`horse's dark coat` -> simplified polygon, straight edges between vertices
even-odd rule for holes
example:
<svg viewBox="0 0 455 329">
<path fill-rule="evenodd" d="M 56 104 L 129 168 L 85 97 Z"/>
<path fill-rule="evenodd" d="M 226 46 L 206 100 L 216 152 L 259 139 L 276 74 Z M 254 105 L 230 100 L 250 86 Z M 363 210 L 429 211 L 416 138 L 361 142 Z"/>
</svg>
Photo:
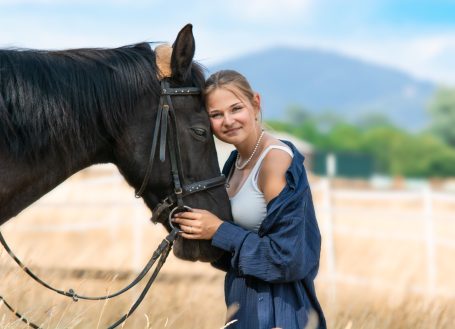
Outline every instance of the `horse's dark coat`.
<svg viewBox="0 0 455 329">
<path fill-rule="evenodd" d="M 20 50 L 10 49 L 0 50 L 0 223 L 5 222 L 74 173 L 93 164 L 110 162 L 115 164 L 128 182 L 136 189 L 141 185 L 148 159 L 161 86 L 157 78 L 154 53 L 147 42 L 113 49 L 77 49 L 61 51 Z M 217 176 L 219 172 L 214 144 L 201 96 L 173 96 L 173 103 L 177 110 L 177 121 L 184 175 L 187 183 Z M 180 32 L 173 46 L 171 87 L 194 86 L 203 88 L 204 78 L 201 68 L 193 62 L 195 48 L 191 25 L 187 25 Z M 223 187 L 189 196 L 186 202 L 189 206 L 205 208 L 217 213 L 220 218 L 231 219 L 229 201 Z M 158 201 L 172 190 L 169 163 L 155 163 L 155 169 L 143 197 L 147 205 L 152 209 Z M 174 249 L 177 256 L 185 259 L 210 261 L 219 257 L 220 251 L 211 247 L 208 241 L 193 242 L 178 240 Z"/>
<path fill-rule="evenodd" d="M 155 75 L 154 54 L 147 43 L 135 46 L 123 47 L 115 49 L 79 49 L 63 51 L 5 50 L 0 51 L 0 144 L 18 160 L 34 162 L 49 152 L 55 152 L 61 155 L 63 161 L 69 156 L 90 154 L 93 149 L 93 140 L 103 139 L 109 143 L 113 141 L 120 140 L 123 126 L 134 113 L 133 109 L 144 95 L 158 93 L 159 84 Z"/>
</svg>

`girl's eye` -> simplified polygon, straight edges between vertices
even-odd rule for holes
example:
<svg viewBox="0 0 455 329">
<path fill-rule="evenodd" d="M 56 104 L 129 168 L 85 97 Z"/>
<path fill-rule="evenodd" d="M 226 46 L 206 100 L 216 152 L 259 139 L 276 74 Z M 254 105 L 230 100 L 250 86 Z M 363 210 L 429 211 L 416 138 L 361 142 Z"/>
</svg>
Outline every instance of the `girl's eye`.
<svg viewBox="0 0 455 329">
<path fill-rule="evenodd" d="M 219 118 L 223 116 L 219 113 L 214 113 L 216 114 L 210 114 L 209 117 L 212 118 Z"/>
<path fill-rule="evenodd" d="M 234 112 L 236 112 L 242 109 L 242 107 L 240 106 L 236 106 L 238 107 L 235 107 L 231 110 Z"/>
</svg>

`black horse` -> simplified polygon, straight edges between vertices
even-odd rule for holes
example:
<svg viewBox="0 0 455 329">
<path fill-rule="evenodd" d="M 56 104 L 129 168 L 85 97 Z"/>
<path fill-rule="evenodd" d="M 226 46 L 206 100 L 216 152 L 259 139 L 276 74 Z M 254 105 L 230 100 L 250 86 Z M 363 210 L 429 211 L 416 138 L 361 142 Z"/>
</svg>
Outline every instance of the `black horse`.
<svg viewBox="0 0 455 329">
<path fill-rule="evenodd" d="M 165 161 L 154 160 L 151 175 L 147 175 L 154 133 L 162 90 L 155 53 L 147 42 L 113 49 L 76 49 L 57 51 L 48 51 L 21 49 L 0 49 L 0 224 L 5 222 L 76 172 L 91 165 L 101 163 L 114 163 L 128 183 L 138 191 L 144 182 L 142 197 L 149 208 L 154 209 L 167 195 L 173 195 L 175 179 L 170 176 L 171 168 L 172 150 L 158 146 Z M 205 180 L 220 175 L 214 143 L 201 94 L 164 96 L 170 99 L 175 110 L 173 123 L 178 141 L 174 147 L 178 152 L 178 176 L 188 183 Z M 195 46 L 191 25 L 187 25 L 179 33 L 173 45 L 170 61 L 171 76 L 164 79 L 171 88 L 188 87 L 204 88 L 204 75 L 200 66 L 193 61 Z M 185 196 L 187 206 L 209 209 L 225 220 L 231 220 L 229 201 L 224 186 L 218 186 Z M 212 261 L 220 257 L 221 251 L 211 246 L 209 241 L 191 241 L 178 238 L 174 246 L 174 252 L 177 257 L 188 260 Z M 171 134 L 172 121 L 167 130 L 161 128 L 161 138 Z M 162 223 L 170 230 L 169 224 L 161 218 Z"/>
</svg>

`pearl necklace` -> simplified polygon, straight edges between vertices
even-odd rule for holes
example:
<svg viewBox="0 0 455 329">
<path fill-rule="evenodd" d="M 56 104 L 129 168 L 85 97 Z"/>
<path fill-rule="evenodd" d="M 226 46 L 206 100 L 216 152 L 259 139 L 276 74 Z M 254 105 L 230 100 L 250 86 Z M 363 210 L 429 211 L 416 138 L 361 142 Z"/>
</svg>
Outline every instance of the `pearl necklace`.
<svg viewBox="0 0 455 329">
<path fill-rule="evenodd" d="M 256 152 L 261 141 L 265 131 L 263 129 L 262 131 L 251 154 L 247 160 L 241 165 L 239 165 L 240 156 L 238 152 L 237 156 L 235 166 L 238 170 L 243 170 L 246 166 L 251 160 Z"/>
</svg>

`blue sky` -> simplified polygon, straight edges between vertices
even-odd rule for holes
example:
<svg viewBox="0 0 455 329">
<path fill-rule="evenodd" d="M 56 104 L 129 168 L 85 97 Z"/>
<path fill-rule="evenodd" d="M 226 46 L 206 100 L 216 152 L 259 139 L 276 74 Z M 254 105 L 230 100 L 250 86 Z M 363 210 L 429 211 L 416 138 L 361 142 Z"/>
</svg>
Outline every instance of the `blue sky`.
<svg viewBox="0 0 455 329">
<path fill-rule="evenodd" d="M 455 1 L 389 0 L 241 0 L 220 1 L 116 0 L 0 0 L 0 47 L 25 47 L 47 49 L 57 49 L 79 47 L 112 47 L 144 41 L 173 41 L 180 28 L 190 21 L 193 25 L 197 44 L 196 59 L 207 65 L 247 53 L 278 45 L 286 45 L 296 47 L 314 47 L 335 51 L 404 70 L 417 77 L 455 86 Z"/>
</svg>

